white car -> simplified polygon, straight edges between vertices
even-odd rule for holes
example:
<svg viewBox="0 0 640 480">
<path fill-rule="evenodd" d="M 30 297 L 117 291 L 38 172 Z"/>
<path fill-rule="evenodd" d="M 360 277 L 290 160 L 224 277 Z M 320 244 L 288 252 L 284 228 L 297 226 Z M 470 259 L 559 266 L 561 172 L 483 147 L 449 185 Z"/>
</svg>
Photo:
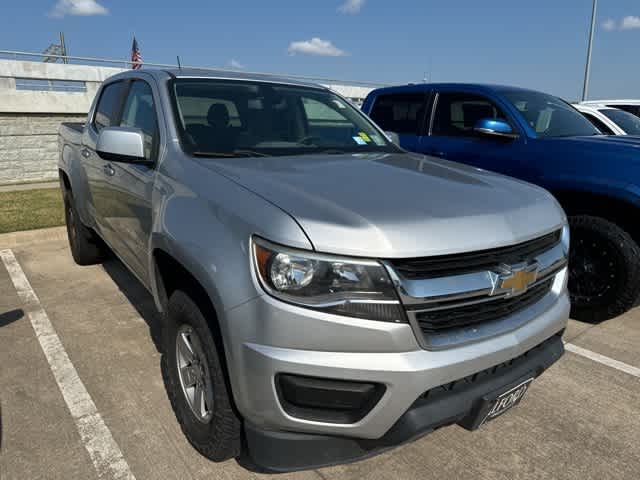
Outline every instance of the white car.
<svg viewBox="0 0 640 480">
<path fill-rule="evenodd" d="M 640 99 L 606 99 L 604 100 L 594 100 L 581 102 L 582 104 L 587 105 L 600 105 L 618 109 L 626 111 L 636 116 L 640 117 Z"/>
<path fill-rule="evenodd" d="M 572 105 L 596 126 L 603 134 L 612 135 L 629 135 L 640 136 L 640 118 L 633 114 L 622 109 L 611 107 L 605 104 L 590 102 L 585 102 Z M 640 108 L 640 102 L 638 102 L 638 108 Z"/>
</svg>

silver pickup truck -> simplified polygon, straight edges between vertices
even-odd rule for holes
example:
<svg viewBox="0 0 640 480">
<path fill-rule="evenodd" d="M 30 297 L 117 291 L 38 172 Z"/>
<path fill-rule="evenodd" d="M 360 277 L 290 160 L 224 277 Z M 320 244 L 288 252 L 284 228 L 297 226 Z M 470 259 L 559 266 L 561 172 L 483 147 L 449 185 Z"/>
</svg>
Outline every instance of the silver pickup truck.
<svg viewBox="0 0 640 480">
<path fill-rule="evenodd" d="M 95 99 L 85 125 L 61 126 L 59 171 L 71 251 L 78 265 L 98 263 L 110 249 L 150 291 L 163 318 L 164 358 L 168 392 L 177 418 L 188 440 L 204 455 L 216 462 L 235 457 L 260 470 L 289 471 L 351 461 L 378 453 L 446 425 L 457 424 L 471 430 L 499 416 L 518 403 L 534 379 L 563 354 L 561 335 L 568 319 L 567 260 L 569 237 L 565 215 L 553 198 L 540 188 L 487 171 L 404 152 L 349 101 L 321 86 L 268 76 L 192 70 L 139 70 L 108 78 Z"/>
</svg>

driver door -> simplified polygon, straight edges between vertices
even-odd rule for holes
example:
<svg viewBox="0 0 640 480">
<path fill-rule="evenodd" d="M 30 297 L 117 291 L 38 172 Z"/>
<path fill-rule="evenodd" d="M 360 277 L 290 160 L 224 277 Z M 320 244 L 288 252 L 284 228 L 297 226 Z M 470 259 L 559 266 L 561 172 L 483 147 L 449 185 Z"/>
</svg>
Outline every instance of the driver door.
<svg viewBox="0 0 640 480">
<path fill-rule="evenodd" d="M 522 139 L 504 139 L 489 137 L 475 132 L 474 128 L 478 120 L 488 118 L 505 120 L 515 129 L 514 125 L 500 107 L 487 97 L 473 93 L 440 91 L 434 100 L 434 106 L 433 119 L 427 135 L 421 138 L 421 149 L 425 154 L 498 172 L 509 175 L 517 168 L 516 162 Z"/>
<path fill-rule="evenodd" d="M 148 248 L 152 225 L 152 199 L 160 139 L 156 103 L 152 86 L 143 79 L 136 79 L 130 82 L 127 96 L 117 126 L 139 130 L 143 137 L 144 145 L 144 161 L 113 160 L 109 163 L 111 170 L 108 187 L 110 203 L 105 212 L 106 219 L 112 230 L 111 246 L 144 283 L 148 285 Z"/>
</svg>

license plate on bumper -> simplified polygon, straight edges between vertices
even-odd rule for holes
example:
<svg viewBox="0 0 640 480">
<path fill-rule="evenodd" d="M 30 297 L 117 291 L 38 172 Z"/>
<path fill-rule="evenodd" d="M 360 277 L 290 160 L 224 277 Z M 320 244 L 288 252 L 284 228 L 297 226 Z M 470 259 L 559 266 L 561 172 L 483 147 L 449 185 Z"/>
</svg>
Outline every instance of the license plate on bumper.
<svg viewBox="0 0 640 480">
<path fill-rule="evenodd" d="M 535 377 L 530 377 L 525 380 L 520 381 L 516 385 L 498 393 L 490 394 L 483 397 L 476 408 L 473 409 L 473 414 L 463 420 L 460 425 L 470 430 L 474 430 L 486 423 L 500 416 L 520 403 L 525 394 L 528 390 Z"/>
</svg>

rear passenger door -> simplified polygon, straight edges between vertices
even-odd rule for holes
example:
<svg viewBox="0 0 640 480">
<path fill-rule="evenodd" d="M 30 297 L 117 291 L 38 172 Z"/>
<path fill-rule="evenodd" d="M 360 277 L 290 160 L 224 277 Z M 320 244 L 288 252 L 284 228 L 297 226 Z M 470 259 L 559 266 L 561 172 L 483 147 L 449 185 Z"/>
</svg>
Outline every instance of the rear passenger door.
<svg viewBox="0 0 640 480">
<path fill-rule="evenodd" d="M 416 93 L 384 94 L 376 97 L 370 113 L 372 120 L 385 131 L 398 134 L 401 146 L 407 150 L 421 153 L 421 146 L 420 137 L 424 132 L 427 119 L 427 106 L 429 98 L 429 92 L 414 92 Z"/>
<path fill-rule="evenodd" d="M 96 145 L 100 132 L 107 127 L 117 126 L 127 85 L 126 81 L 117 81 L 105 85 L 101 91 L 93 116 L 83 136 L 83 144 L 81 148 L 81 155 L 87 178 L 90 195 L 89 202 L 89 212 L 95 222 L 95 226 L 102 236 L 107 238 L 110 234 L 109 226 L 106 220 L 108 207 L 110 203 L 109 196 L 109 183 L 110 177 L 107 168 L 108 162 L 100 158 L 96 151 Z"/>
<path fill-rule="evenodd" d="M 515 139 L 502 139 L 478 134 L 474 130 L 477 121 L 485 118 L 500 119 L 510 124 L 516 133 L 518 130 L 514 123 L 504 112 L 502 108 L 486 96 L 468 92 L 440 91 L 436 96 L 428 135 L 422 136 L 422 151 L 426 154 L 507 174 L 517 169 L 518 153 L 523 142 L 522 137 Z"/>
</svg>

